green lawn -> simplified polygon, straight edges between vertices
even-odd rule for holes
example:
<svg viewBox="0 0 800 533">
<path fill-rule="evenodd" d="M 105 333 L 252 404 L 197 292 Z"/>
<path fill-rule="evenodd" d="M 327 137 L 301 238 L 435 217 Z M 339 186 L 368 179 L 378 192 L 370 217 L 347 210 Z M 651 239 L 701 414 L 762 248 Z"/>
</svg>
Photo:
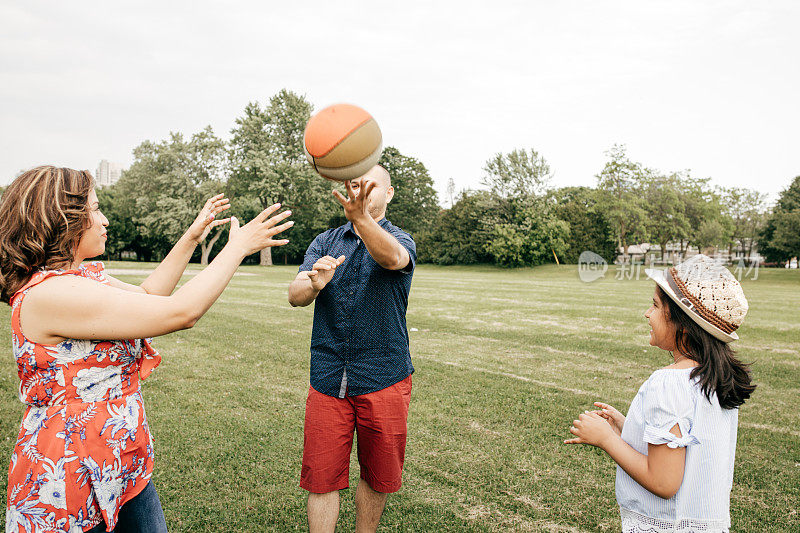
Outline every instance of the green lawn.
<svg viewBox="0 0 800 533">
<path fill-rule="evenodd" d="M 382 521 L 383 531 L 619 531 L 619 520 L 614 494 L 614 463 L 596 448 L 563 446 L 573 416 L 601 398 L 625 411 L 639 386 L 653 370 L 670 362 L 668 354 L 647 346 L 648 330 L 644 316 L 654 285 L 644 279 L 616 281 L 611 270 L 603 280 L 583 284 L 574 266 L 505 270 L 486 267 L 423 267 L 415 273 L 408 316 L 415 373 L 403 490 L 391 498 Z M 243 267 L 221 299 L 194 328 L 155 340 L 164 362 L 143 387 L 157 454 L 154 477 L 171 531 L 280 531 L 305 530 L 305 492 L 298 487 L 313 308 L 292 309 L 286 301 L 286 288 L 297 269 L 282 267 Z M 800 410 L 800 271 L 760 270 L 758 279 L 743 281 L 751 310 L 740 332 L 739 355 L 752 363 L 758 390 L 741 411 L 732 507 L 734 532 L 800 531 Z M 0 458 L 10 457 L 22 410 L 16 396 L 16 370 L 7 340 L 0 351 Z M 354 529 L 352 491 L 344 491 L 340 525 L 343 532 Z M 152 266 L 132 263 L 111 263 L 108 267 L 140 269 Z M 354 487 L 359 472 L 354 455 L 350 481 Z M 6 478 L 0 480 L 0 503 L 5 507 Z M 142 281 L 141 273 L 118 276 L 128 282 Z M 4 305 L 0 322 L 9 324 L 10 309 Z"/>
</svg>

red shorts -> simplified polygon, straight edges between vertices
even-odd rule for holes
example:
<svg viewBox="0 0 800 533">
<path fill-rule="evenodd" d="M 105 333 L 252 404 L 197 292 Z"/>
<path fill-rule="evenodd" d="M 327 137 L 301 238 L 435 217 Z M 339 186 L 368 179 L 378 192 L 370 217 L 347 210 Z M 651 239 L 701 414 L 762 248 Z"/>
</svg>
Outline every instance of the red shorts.
<svg viewBox="0 0 800 533">
<path fill-rule="evenodd" d="M 407 434 L 407 419 L 412 385 L 411 376 L 380 391 L 352 397 L 338 398 L 322 394 L 310 387 L 306 405 L 303 456 L 300 487 L 312 493 L 325 493 L 349 487 L 349 469 L 354 430 L 357 430 L 357 447 L 361 479 L 365 480 L 373 490 L 383 493 L 391 493 L 400 490 Z"/>
</svg>

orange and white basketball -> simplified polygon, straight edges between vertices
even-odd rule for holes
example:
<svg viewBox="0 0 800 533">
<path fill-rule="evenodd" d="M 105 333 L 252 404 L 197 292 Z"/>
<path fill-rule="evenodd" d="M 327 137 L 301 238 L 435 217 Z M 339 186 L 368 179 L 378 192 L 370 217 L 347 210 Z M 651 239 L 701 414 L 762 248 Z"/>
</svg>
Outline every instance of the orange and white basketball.
<svg viewBox="0 0 800 533">
<path fill-rule="evenodd" d="M 371 115 L 361 108 L 350 104 L 335 104 L 321 110 L 309 120 L 304 133 L 304 146 L 307 158 L 321 176 L 335 181 L 346 181 L 358 178 L 363 175 L 377 163 L 382 151 L 382 134 L 377 123 Z"/>
</svg>

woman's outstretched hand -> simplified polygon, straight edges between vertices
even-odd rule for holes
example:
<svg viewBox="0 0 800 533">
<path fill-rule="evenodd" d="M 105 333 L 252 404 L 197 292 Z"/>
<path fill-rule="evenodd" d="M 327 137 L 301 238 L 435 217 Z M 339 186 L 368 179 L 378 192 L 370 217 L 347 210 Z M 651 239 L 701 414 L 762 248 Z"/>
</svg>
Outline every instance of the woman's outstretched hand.
<svg viewBox="0 0 800 533">
<path fill-rule="evenodd" d="M 187 236 L 197 243 L 202 242 L 207 236 L 212 229 L 228 222 L 231 218 L 218 218 L 218 214 L 230 208 L 230 200 L 224 196 L 224 192 L 217 195 L 209 198 L 187 231 Z"/>
<path fill-rule="evenodd" d="M 291 211 L 284 211 L 270 218 L 270 216 L 280 208 L 281 204 L 277 203 L 264 210 L 248 223 L 240 227 L 239 222 L 235 217 L 231 217 L 231 225 L 228 245 L 238 247 L 246 256 L 258 252 L 264 248 L 284 245 L 288 243 L 289 239 L 273 239 L 274 236 L 288 229 L 294 225 L 293 220 L 279 225 L 277 224 L 292 215 Z"/>
</svg>

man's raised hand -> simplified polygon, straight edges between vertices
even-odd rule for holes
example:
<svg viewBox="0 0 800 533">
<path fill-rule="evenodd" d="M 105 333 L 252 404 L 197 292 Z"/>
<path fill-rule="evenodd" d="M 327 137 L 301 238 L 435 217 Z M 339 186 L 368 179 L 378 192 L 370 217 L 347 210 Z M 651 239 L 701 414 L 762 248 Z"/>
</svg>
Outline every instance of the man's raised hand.
<svg viewBox="0 0 800 533">
<path fill-rule="evenodd" d="M 336 268 L 344 262 L 345 256 L 343 255 L 336 259 L 327 255 L 318 259 L 313 266 L 311 271 L 308 272 L 308 276 L 314 290 L 319 291 L 323 289 L 330 281 L 334 275 Z"/>
<path fill-rule="evenodd" d="M 346 219 L 354 223 L 359 220 L 370 216 L 368 210 L 368 197 L 377 184 L 371 180 L 367 180 L 364 184 L 363 179 L 358 194 L 355 190 L 351 181 L 346 181 L 345 184 L 349 198 L 346 198 L 338 191 L 334 189 L 333 194 L 339 202 L 344 207 Z"/>
</svg>

